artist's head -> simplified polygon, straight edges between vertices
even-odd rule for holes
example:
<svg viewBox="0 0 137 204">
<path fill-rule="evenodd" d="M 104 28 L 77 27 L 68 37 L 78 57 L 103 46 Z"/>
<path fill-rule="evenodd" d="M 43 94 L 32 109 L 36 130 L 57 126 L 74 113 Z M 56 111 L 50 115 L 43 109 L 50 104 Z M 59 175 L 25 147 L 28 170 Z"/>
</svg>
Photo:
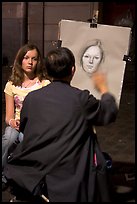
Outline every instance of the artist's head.
<svg viewBox="0 0 137 204">
<path fill-rule="evenodd" d="M 71 50 L 65 47 L 61 47 L 52 50 L 47 53 L 45 60 L 45 64 L 47 73 L 50 78 L 55 79 L 60 79 L 64 80 L 69 78 L 71 80 L 75 71 L 75 58 Z"/>
<path fill-rule="evenodd" d="M 85 49 L 82 56 L 81 61 L 82 66 L 84 70 L 85 71 L 90 74 L 94 73 L 93 72 L 97 71 L 99 66 L 102 61 L 104 56 L 104 52 L 101 45 L 101 41 L 99 40 L 95 40 L 92 44 Z"/>
</svg>

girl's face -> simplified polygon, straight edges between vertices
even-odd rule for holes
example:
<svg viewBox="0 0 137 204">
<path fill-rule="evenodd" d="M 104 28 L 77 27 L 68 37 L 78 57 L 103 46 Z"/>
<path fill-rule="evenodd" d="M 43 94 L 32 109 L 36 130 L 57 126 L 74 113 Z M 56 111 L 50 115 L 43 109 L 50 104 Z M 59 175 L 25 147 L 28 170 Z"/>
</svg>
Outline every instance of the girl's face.
<svg viewBox="0 0 137 204">
<path fill-rule="evenodd" d="M 34 73 L 35 70 L 38 62 L 38 54 L 36 49 L 32 50 L 29 50 L 25 55 L 22 61 L 22 68 L 26 74 L 29 74 Z"/>
<path fill-rule="evenodd" d="M 97 70 L 102 58 L 102 54 L 100 48 L 96 45 L 97 46 L 92 46 L 87 49 L 84 54 L 82 58 L 82 62 L 83 68 L 86 72 L 90 73 L 90 74 L 96 71 L 97 71 Z"/>
</svg>

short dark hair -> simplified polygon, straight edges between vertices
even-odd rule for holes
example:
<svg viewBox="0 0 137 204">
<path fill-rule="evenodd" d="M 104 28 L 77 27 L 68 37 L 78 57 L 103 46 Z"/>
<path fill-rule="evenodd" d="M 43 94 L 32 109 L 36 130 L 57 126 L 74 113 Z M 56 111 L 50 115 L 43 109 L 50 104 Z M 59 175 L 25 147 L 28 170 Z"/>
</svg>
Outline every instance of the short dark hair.
<svg viewBox="0 0 137 204">
<path fill-rule="evenodd" d="M 60 78 L 66 77 L 71 75 L 72 71 L 72 67 L 74 66 L 75 68 L 75 59 L 74 55 L 71 50 L 65 47 L 59 47 L 61 48 L 57 48 L 48 52 L 45 58 L 45 65 L 47 73 L 49 77 Z"/>
</svg>

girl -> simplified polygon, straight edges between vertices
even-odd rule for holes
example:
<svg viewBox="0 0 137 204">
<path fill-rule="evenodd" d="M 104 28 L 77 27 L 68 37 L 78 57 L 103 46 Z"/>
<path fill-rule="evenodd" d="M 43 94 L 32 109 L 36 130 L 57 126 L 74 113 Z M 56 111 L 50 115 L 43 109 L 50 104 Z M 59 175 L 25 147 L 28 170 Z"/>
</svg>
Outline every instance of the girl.
<svg viewBox="0 0 137 204">
<path fill-rule="evenodd" d="M 6 109 L 6 113 L 5 120 L 7 127 L 6 127 L 4 135 L 2 137 L 2 167 L 3 169 L 7 161 L 8 151 L 11 146 L 17 141 L 21 142 L 23 138 L 23 134 L 19 133 L 20 117 L 20 113 L 22 106 L 23 101 L 25 97 L 28 93 L 32 91 L 43 87 L 47 85 L 51 82 L 50 81 L 46 79 L 43 65 L 43 61 L 39 50 L 35 45 L 31 44 L 27 44 L 22 47 L 18 51 L 14 61 L 14 64 L 12 69 L 12 73 L 10 77 L 8 82 L 6 83 L 4 91 L 5 93 Z M 3 175 L 2 181 L 6 184 L 6 180 Z"/>
</svg>

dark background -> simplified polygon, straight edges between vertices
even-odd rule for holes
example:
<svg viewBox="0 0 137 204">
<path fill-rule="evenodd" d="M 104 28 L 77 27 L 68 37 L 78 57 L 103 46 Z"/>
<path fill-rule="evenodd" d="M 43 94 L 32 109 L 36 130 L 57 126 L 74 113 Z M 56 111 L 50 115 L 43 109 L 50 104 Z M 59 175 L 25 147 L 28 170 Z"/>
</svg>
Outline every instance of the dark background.
<svg viewBox="0 0 137 204">
<path fill-rule="evenodd" d="M 22 44 L 32 41 L 38 44 L 44 56 L 48 50 L 50 50 L 52 46 L 52 41 L 57 41 L 57 37 L 58 23 L 60 19 L 69 19 L 85 21 L 92 18 L 93 12 L 95 10 L 99 10 L 98 23 L 109 25 L 127 26 L 132 28 L 132 35 L 129 53 L 132 59 L 131 63 L 127 62 L 125 72 L 121 98 L 118 117 L 115 123 L 107 126 L 108 127 L 98 127 L 97 130 L 98 139 L 102 150 L 108 153 L 112 159 L 112 170 L 109 172 L 111 184 L 113 201 L 131 202 L 135 202 L 135 128 L 135 1 L 115 2 L 112 2 L 58 2 L 26 2 L 2 2 L 2 132 L 5 126 L 4 120 L 5 116 L 5 101 L 3 91 L 6 82 L 11 72 L 11 66 L 16 52 Z M 12 196 L 8 189 L 2 193 L 2 202 L 8 202 Z M 22 12 L 22 17 L 18 12 Z"/>
</svg>

